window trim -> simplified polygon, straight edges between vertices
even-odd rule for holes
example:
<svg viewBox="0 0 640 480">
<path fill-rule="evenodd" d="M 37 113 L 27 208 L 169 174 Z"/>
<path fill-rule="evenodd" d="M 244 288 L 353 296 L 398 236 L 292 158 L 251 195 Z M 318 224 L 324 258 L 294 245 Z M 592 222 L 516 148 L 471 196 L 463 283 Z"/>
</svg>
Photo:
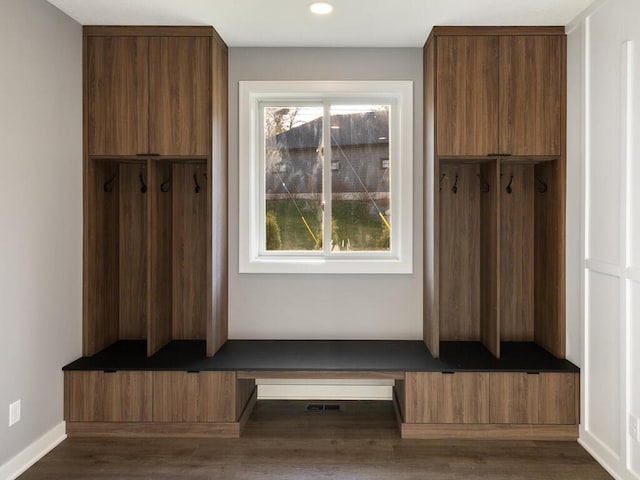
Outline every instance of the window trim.
<svg viewBox="0 0 640 480">
<path fill-rule="evenodd" d="M 407 274 L 413 271 L 413 81 L 239 81 L 239 273 L 392 273 Z M 335 252 L 327 256 L 325 251 L 311 252 L 269 252 L 263 255 L 261 224 L 264 220 L 262 195 L 264 167 L 261 146 L 263 142 L 261 128 L 261 106 L 265 103 L 282 101 L 326 104 L 329 100 L 335 104 L 351 102 L 392 102 L 393 106 L 390 124 L 390 135 L 398 139 L 390 153 L 391 158 L 399 158 L 390 178 L 393 223 L 391 251 L 377 252 Z M 330 165 L 331 157 L 325 154 L 325 166 Z"/>
</svg>

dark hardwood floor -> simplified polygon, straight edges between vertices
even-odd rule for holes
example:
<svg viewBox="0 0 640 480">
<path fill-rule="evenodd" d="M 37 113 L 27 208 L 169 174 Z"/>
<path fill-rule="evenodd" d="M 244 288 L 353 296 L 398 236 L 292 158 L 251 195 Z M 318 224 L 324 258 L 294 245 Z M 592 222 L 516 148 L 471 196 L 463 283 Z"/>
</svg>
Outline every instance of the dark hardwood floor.
<svg viewBox="0 0 640 480">
<path fill-rule="evenodd" d="M 135 479 L 171 480 L 175 479 L 202 480 L 250 479 L 271 480 L 296 479 L 422 480 L 483 479 L 499 480 L 504 479 L 534 480 L 551 479 L 583 480 L 612 478 L 575 442 L 502 442 L 402 440 L 398 434 L 391 402 L 340 402 L 341 411 L 305 412 L 305 402 L 259 401 L 241 439 L 102 439 L 72 438 L 65 441 L 20 477 L 20 480 Z"/>
</svg>

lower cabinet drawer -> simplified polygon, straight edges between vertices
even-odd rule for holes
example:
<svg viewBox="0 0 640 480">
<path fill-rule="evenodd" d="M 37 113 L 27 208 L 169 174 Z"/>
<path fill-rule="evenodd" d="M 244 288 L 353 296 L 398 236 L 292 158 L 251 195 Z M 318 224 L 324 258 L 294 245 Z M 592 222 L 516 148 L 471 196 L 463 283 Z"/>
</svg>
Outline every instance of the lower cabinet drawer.
<svg viewBox="0 0 640 480">
<path fill-rule="evenodd" d="M 537 374 L 519 373 L 491 373 L 491 398 L 490 419 L 491 423 L 524 424 L 561 424 L 572 425 L 578 423 L 578 410 L 576 406 L 577 390 L 577 375 L 573 373 L 541 373 Z"/>
<path fill-rule="evenodd" d="M 476 424 L 489 422 L 489 375 L 484 373 L 454 373 L 428 372 L 426 373 L 407 373 L 405 378 L 404 391 L 404 405 L 405 423 L 463 423 Z"/>
<path fill-rule="evenodd" d="M 575 425 L 579 423 L 578 388 L 579 376 L 575 373 L 547 373 L 531 374 L 524 372 L 494 372 L 490 373 L 478 372 L 461 372 L 450 374 L 435 372 L 407 372 L 404 381 L 396 384 L 396 396 L 401 403 L 400 408 L 406 423 L 443 424 L 506 424 Z"/>
<path fill-rule="evenodd" d="M 64 375 L 65 401 L 65 420 L 71 422 L 147 422 L 152 420 L 152 372 L 119 371 L 115 372 L 91 371 L 66 371 Z"/>
<path fill-rule="evenodd" d="M 235 422 L 238 417 L 236 397 L 236 372 L 193 372 L 172 371 L 168 372 L 153 372 L 153 422 Z"/>
</svg>

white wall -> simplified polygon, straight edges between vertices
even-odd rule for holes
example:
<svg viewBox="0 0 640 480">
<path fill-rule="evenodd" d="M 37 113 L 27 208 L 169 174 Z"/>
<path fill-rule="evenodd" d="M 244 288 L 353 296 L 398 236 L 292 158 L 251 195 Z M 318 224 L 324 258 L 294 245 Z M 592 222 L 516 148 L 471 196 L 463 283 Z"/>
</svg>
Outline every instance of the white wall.
<svg viewBox="0 0 640 480">
<path fill-rule="evenodd" d="M 375 49 L 247 48 L 231 48 L 229 52 L 229 256 L 229 338 L 332 339 L 422 339 L 422 49 Z M 290 275 L 238 274 L 238 82 L 242 80 L 410 80 L 414 82 L 414 138 L 413 275 Z"/>
<path fill-rule="evenodd" d="M 640 3 L 636 0 L 611 0 L 598 2 L 569 25 L 570 92 L 569 113 L 574 118 L 583 118 L 579 134 L 569 133 L 569 148 L 574 158 L 577 153 L 585 168 L 582 185 L 584 214 L 582 229 L 583 238 L 582 293 L 583 334 L 582 339 L 582 418 L 580 442 L 619 479 L 640 479 L 640 443 L 628 435 L 628 414 L 640 418 L 640 325 L 640 164 L 640 139 Z"/>
<path fill-rule="evenodd" d="M 82 145 L 82 108 L 81 27 L 44 0 L 0 0 L 0 210 L 0 327 L 2 342 L 0 350 L 0 477 L 9 473 L 2 467 L 5 463 L 63 420 L 63 381 L 61 366 L 81 355 L 81 320 L 82 192 L 81 175 Z M 21 398 L 22 421 L 8 428 L 8 404 Z"/>
</svg>

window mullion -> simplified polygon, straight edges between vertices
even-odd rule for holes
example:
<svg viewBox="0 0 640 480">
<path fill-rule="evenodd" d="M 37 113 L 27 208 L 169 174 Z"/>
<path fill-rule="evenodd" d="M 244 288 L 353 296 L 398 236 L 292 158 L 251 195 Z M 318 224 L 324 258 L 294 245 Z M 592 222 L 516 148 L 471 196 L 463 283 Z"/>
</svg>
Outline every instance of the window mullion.
<svg viewBox="0 0 640 480">
<path fill-rule="evenodd" d="M 331 176 L 331 162 L 332 160 L 331 143 L 330 106 L 328 102 L 324 102 L 323 127 L 322 143 L 323 161 L 323 249 L 325 255 L 329 255 L 331 250 L 331 238 L 332 234 L 331 227 L 331 191 L 332 187 Z"/>
</svg>

